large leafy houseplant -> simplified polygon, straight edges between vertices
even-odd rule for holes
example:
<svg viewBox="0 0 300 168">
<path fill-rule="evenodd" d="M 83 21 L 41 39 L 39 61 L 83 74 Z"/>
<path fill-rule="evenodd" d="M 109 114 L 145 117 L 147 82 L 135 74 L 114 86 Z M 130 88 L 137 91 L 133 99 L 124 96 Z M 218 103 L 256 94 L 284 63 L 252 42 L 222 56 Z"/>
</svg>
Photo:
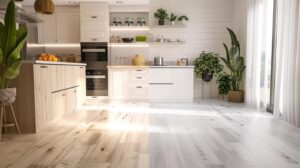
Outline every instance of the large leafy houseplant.
<svg viewBox="0 0 300 168">
<path fill-rule="evenodd" d="M 218 85 L 218 89 L 219 95 L 223 96 L 223 99 L 227 94 L 228 96 L 228 94 L 231 89 L 231 76 L 228 74 L 224 72 L 222 73 L 220 73 L 217 80 Z"/>
<path fill-rule="evenodd" d="M 219 54 L 218 54 L 211 52 L 207 52 L 203 51 L 200 55 L 194 62 L 194 70 L 197 78 L 202 78 L 202 80 L 206 82 L 210 82 L 212 80 L 213 76 L 219 74 L 223 69 L 223 65 L 221 65 L 219 57 Z"/>
<path fill-rule="evenodd" d="M 244 92 L 240 90 L 240 85 L 242 81 L 244 72 L 246 68 L 245 64 L 244 63 L 244 59 L 241 55 L 240 48 L 240 44 L 235 34 L 231 29 L 227 28 L 231 38 L 231 47 L 229 48 L 225 43 L 223 44 L 226 52 L 226 58 L 221 58 L 230 71 L 231 81 L 231 87 L 232 91 L 229 92 L 229 96 L 228 97 L 229 101 L 234 102 L 243 102 L 244 100 Z"/>
<path fill-rule="evenodd" d="M 166 10 L 162 8 L 158 9 L 157 10 L 154 14 L 154 16 L 157 20 L 158 18 L 159 24 L 160 25 L 164 25 L 166 19 L 168 19 L 168 15 L 167 10 Z"/>
<path fill-rule="evenodd" d="M 20 27 L 18 30 L 16 25 L 15 10 L 15 1 L 11 0 L 9 3 L 5 14 L 4 23 L 0 22 L 0 99 L 1 103 L 13 103 L 7 101 L 14 101 L 14 99 L 11 99 L 9 96 L 15 97 L 16 89 L 9 89 L 9 81 L 15 78 L 19 75 L 21 64 L 22 59 L 20 57 L 20 53 L 24 45 L 27 35 L 27 31 L 26 27 Z"/>
</svg>

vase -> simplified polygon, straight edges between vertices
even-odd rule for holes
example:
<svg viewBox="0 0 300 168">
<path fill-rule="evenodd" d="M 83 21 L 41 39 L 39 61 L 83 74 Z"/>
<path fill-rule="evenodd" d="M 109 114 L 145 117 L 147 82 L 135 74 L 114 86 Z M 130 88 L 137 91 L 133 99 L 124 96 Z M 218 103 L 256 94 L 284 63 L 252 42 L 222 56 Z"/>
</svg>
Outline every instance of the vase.
<svg viewBox="0 0 300 168">
<path fill-rule="evenodd" d="M 175 21 L 171 21 L 171 25 L 174 26 L 176 25 L 176 22 Z"/>
<path fill-rule="evenodd" d="M 159 25 L 164 25 L 165 21 L 163 20 L 159 20 Z"/>
<path fill-rule="evenodd" d="M 206 72 L 205 72 L 203 73 L 202 74 L 202 80 L 206 82 L 210 82 L 213 78 L 213 74 L 210 74 Z"/>
<path fill-rule="evenodd" d="M 7 88 L 5 89 L 0 89 L 0 104 L 6 106 L 15 102 L 16 98 L 16 88 Z"/>
<path fill-rule="evenodd" d="M 228 100 L 229 102 L 238 103 L 243 103 L 244 101 L 244 91 L 229 91 L 228 96 Z"/>
<path fill-rule="evenodd" d="M 145 65 L 145 61 L 144 57 L 140 55 L 136 55 L 134 59 L 133 57 L 132 64 L 132 65 L 137 66 L 144 66 Z"/>
</svg>

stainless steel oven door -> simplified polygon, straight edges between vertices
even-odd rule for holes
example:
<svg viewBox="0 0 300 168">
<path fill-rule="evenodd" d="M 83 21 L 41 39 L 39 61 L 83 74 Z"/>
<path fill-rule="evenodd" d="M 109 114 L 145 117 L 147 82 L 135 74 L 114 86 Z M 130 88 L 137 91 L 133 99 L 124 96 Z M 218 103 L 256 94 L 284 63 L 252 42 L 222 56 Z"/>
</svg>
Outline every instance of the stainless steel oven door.
<svg viewBox="0 0 300 168">
<path fill-rule="evenodd" d="M 105 74 L 97 75 L 88 75 L 86 76 L 87 90 L 87 96 L 108 96 L 108 86 L 107 71 Z"/>
</svg>

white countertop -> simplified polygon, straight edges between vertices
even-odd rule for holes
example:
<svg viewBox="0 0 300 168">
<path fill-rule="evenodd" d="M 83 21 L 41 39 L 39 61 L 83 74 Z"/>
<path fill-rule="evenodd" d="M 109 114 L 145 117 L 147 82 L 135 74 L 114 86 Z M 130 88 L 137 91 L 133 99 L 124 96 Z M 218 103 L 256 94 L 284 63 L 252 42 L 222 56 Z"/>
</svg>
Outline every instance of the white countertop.
<svg viewBox="0 0 300 168">
<path fill-rule="evenodd" d="M 32 60 L 25 60 L 21 62 L 23 63 L 27 63 L 36 64 L 40 64 L 55 65 L 64 65 L 79 66 L 86 66 L 86 65 L 85 63 L 81 63 L 65 62 L 58 62 L 48 61 Z"/>
<path fill-rule="evenodd" d="M 194 66 L 175 66 L 177 65 L 171 66 L 140 66 L 124 65 L 111 65 L 106 67 L 111 68 L 194 68 Z"/>
</svg>

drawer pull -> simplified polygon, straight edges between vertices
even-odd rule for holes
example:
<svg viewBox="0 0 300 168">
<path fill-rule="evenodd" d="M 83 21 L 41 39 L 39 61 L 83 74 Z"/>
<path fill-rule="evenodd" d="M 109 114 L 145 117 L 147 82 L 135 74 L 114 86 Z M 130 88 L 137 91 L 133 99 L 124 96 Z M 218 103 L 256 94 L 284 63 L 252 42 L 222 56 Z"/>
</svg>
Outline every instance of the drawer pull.
<svg viewBox="0 0 300 168">
<path fill-rule="evenodd" d="M 80 67 L 80 69 L 83 69 L 85 67 Z"/>
<path fill-rule="evenodd" d="M 149 83 L 149 85 L 174 85 L 174 83 Z"/>
<path fill-rule="evenodd" d="M 93 41 L 97 41 L 97 39 L 95 38 L 90 39 Z"/>
<path fill-rule="evenodd" d="M 136 88 L 140 89 L 144 87 L 141 86 L 137 86 Z"/>
<path fill-rule="evenodd" d="M 65 97 L 67 95 L 65 94 L 61 95 Z"/>
<path fill-rule="evenodd" d="M 42 68 L 48 68 L 48 66 L 39 66 Z"/>
<path fill-rule="evenodd" d="M 77 90 L 73 91 L 75 93 L 78 91 L 75 91 Z"/>
<path fill-rule="evenodd" d="M 96 16 L 91 16 L 92 19 L 96 19 L 98 17 Z"/>
<path fill-rule="evenodd" d="M 139 72 L 144 71 L 139 69 L 135 71 Z"/>
<path fill-rule="evenodd" d="M 136 77 L 136 79 L 142 79 L 142 77 Z"/>
</svg>

